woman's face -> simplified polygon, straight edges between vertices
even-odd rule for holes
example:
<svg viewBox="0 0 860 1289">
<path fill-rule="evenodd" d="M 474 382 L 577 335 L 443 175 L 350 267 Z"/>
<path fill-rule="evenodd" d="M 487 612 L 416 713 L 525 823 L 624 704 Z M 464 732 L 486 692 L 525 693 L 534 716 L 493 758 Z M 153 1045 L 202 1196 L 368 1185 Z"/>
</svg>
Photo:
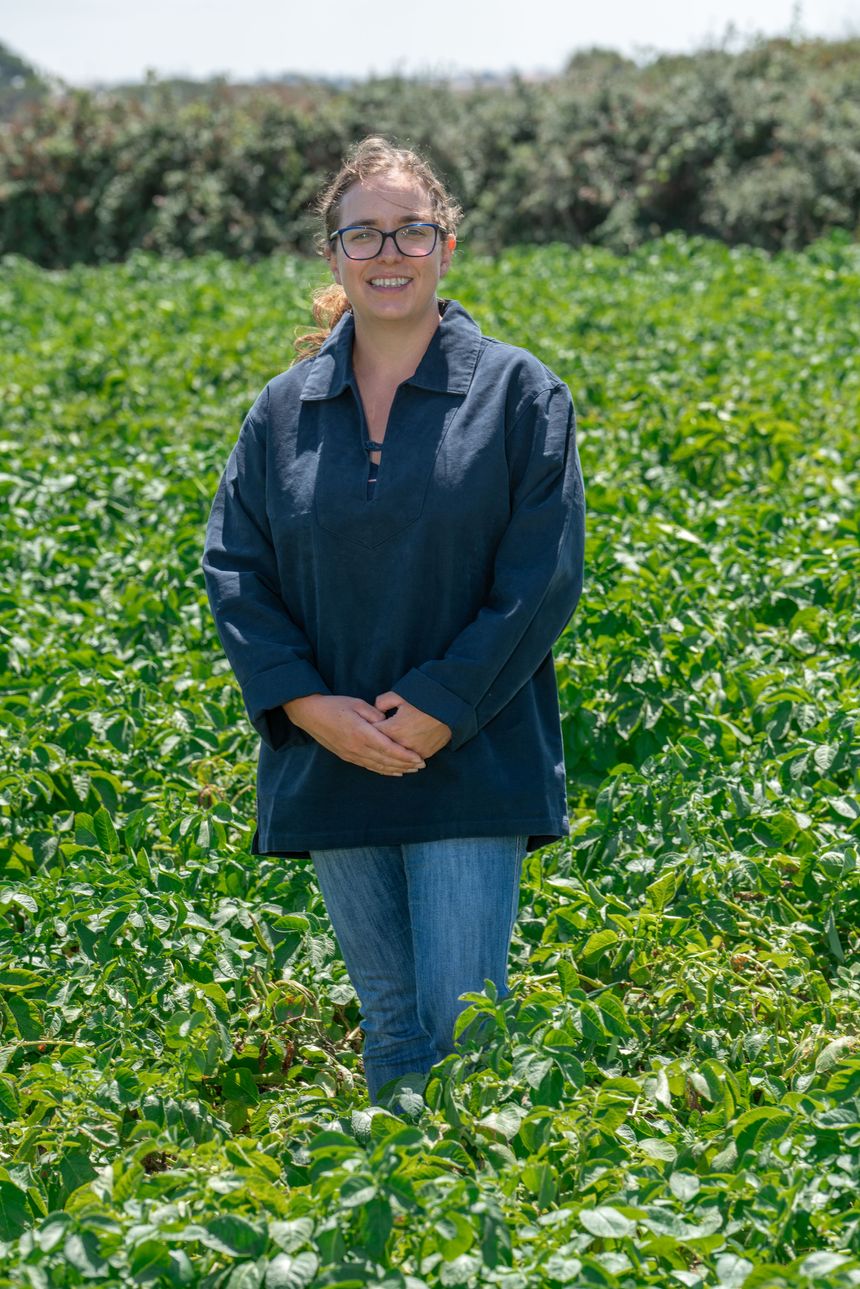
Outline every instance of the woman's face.
<svg viewBox="0 0 860 1289">
<path fill-rule="evenodd" d="M 387 238 L 380 253 L 373 260 L 352 260 L 345 255 L 338 239 L 329 243 L 329 262 L 335 280 L 343 286 L 357 322 L 420 322 L 438 313 L 436 290 L 439 281 L 448 270 L 456 243 L 455 237 L 440 234 L 433 252 L 427 257 L 404 256 L 396 247 L 392 238 Z M 435 222 L 429 195 L 422 185 L 411 176 L 402 172 L 390 172 L 353 184 L 341 199 L 338 215 L 338 227 L 364 223 L 389 232 L 409 222 Z"/>
</svg>

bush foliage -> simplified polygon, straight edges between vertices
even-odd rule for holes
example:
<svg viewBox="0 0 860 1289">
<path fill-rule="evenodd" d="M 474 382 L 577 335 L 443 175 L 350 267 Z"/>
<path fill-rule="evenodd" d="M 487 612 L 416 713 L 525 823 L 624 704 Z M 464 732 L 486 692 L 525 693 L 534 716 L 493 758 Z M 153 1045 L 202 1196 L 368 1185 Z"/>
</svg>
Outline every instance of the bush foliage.
<svg viewBox="0 0 860 1289">
<path fill-rule="evenodd" d="M 718 48 L 686 56 L 663 56 L 642 67 L 610 51 L 593 50 L 573 56 L 562 75 L 550 81 L 457 88 L 445 82 L 381 78 L 338 91 L 320 86 L 243 89 L 215 83 L 193 102 L 181 88 L 154 84 L 138 96 L 79 91 L 22 110 L 0 132 L 0 252 L 17 252 L 47 267 L 120 260 L 137 248 L 177 257 L 216 250 L 228 256 L 266 256 L 274 251 L 309 250 L 313 239 L 307 204 L 353 141 L 371 131 L 422 147 L 441 168 L 467 212 L 461 235 L 481 252 L 523 242 L 593 243 L 624 252 L 666 231 L 677 230 L 770 249 L 801 247 L 834 227 L 856 232 L 860 215 L 860 41 L 834 42 L 761 39 L 738 54 Z"/>
</svg>

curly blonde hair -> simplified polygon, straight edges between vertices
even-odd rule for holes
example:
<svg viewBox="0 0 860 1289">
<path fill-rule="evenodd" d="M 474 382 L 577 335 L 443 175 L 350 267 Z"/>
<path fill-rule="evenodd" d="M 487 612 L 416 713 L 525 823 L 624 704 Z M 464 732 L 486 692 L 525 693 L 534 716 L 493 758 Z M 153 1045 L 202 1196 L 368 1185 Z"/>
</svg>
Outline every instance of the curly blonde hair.
<svg viewBox="0 0 860 1289">
<path fill-rule="evenodd" d="M 355 183 L 380 174 L 403 173 L 410 175 L 425 188 L 429 196 L 434 220 L 439 223 L 448 235 L 455 233 L 462 211 L 427 161 L 411 149 L 397 147 L 382 136 L 373 135 L 363 139 L 352 148 L 335 176 L 320 194 L 315 205 L 315 211 L 321 218 L 321 227 L 316 238 L 317 249 L 322 256 L 328 253 L 330 235 L 338 228 L 340 202 L 347 191 Z M 338 321 L 351 307 L 342 286 L 334 283 L 315 290 L 312 299 L 312 310 L 316 328 L 297 336 L 295 341 L 296 361 L 313 356 L 320 348 Z"/>
</svg>

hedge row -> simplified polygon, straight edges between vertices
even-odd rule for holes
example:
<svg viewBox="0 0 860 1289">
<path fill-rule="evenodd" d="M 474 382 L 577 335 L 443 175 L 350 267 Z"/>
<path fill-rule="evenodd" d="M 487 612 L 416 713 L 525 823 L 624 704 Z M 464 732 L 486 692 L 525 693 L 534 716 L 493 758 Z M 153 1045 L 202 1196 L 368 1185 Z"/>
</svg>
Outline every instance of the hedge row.
<svg viewBox="0 0 860 1289">
<path fill-rule="evenodd" d="M 459 89 L 445 82 L 396 78 L 372 80 L 342 91 L 310 86 L 304 97 L 264 88 L 243 91 L 220 82 L 192 103 L 166 85 L 151 86 L 140 97 L 80 91 L 31 106 L 0 128 L 0 253 L 19 253 L 46 267 L 120 260 L 136 247 L 175 257 L 214 250 L 233 256 L 257 257 L 284 250 L 311 250 L 314 227 L 308 203 L 353 140 L 373 131 L 422 147 L 442 170 L 466 211 L 460 240 L 482 253 L 523 242 L 599 243 L 621 252 L 672 229 L 770 249 L 798 248 L 837 226 L 856 232 L 860 223 L 860 42 L 795 41 L 758 40 L 739 54 L 717 49 L 688 56 L 664 56 L 643 67 L 605 50 L 576 55 L 555 80 Z"/>
</svg>

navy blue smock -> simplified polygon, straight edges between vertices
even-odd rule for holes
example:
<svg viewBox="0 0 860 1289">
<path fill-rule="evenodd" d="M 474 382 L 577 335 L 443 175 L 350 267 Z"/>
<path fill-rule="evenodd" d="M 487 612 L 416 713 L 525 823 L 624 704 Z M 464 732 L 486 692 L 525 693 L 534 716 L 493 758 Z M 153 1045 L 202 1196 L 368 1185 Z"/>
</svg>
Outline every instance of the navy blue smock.
<svg viewBox="0 0 860 1289">
<path fill-rule="evenodd" d="M 345 314 L 317 354 L 269 380 L 244 420 L 211 507 L 202 565 L 216 629 L 261 742 L 257 774 L 257 826 L 251 852 L 306 857 L 311 849 L 527 833 L 529 851 L 570 833 L 553 646 L 574 611 L 582 589 L 585 505 L 571 396 L 565 383 L 529 352 L 484 335 L 459 302 L 441 300 L 441 320 L 416 371 L 395 392 L 376 481 L 369 489 L 369 436 L 352 365 L 353 315 Z M 291 722 L 280 704 L 315 692 L 360 697 L 370 704 L 387 689 L 450 726 L 454 737 L 416 773 L 388 777 L 338 758 Z"/>
</svg>

